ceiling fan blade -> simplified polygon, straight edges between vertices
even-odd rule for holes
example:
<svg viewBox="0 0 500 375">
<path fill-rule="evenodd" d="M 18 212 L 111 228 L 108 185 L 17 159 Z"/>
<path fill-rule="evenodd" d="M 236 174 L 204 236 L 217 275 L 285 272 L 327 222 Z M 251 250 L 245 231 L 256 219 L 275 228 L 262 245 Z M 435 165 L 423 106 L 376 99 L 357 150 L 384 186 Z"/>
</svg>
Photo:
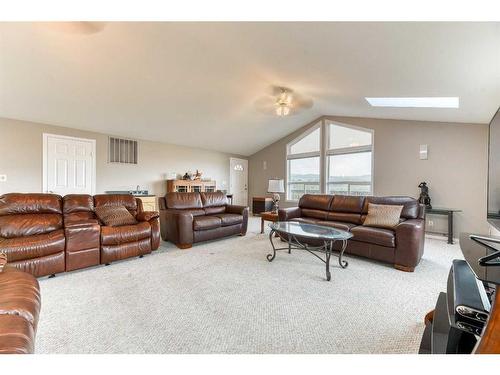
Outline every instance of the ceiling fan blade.
<svg viewBox="0 0 500 375">
<path fill-rule="evenodd" d="M 94 34 L 99 32 L 103 30 L 106 26 L 108 22 L 101 22 L 79 21 L 73 22 L 47 22 L 41 23 L 46 27 L 51 30 L 64 33 L 71 34 Z"/>
</svg>

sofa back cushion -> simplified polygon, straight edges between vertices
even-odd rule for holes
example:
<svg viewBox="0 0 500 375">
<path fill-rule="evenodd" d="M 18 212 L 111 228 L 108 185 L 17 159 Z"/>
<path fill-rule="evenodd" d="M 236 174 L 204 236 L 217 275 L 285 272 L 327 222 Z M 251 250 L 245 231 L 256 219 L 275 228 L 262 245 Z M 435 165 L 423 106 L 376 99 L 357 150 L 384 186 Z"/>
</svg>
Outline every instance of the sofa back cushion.
<svg viewBox="0 0 500 375">
<path fill-rule="evenodd" d="M 364 205 L 362 214 L 364 219 L 368 212 L 368 203 L 385 205 L 402 205 L 403 207 L 401 214 L 401 219 L 414 219 L 418 217 L 419 211 L 419 202 L 415 199 L 411 197 L 405 196 L 397 196 L 377 197 L 366 197 Z"/>
<path fill-rule="evenodd" d="M 16 215 L 12 215 L 0 216 L 0 237 L 7 238 L 13 238 L 36 235 L 48 233 L 63 228 L 63 220 L 62 215 L 56 214 L 18 214 Z"/>
<path fill-rule="evenodd" d="M 0 196 L 0 237 L 7 238 L 14 238 L 48 233 L 62 228 L 62 199 L 59 195 L 51 194 L 41 194 L 35 193 L 31 194 L 13 193 Z"/>
<path fill-rule="evenodd" d="M 63 197 L 63 213 L 65 222 L 74 221 L 84 221 L 86 220 L 95 219 L 94 208 L 94 201 L 92 195 L 80 194 L 71 194 Z"/>
<path fill-rule="evenodd" d="M 94 196 L 94 205 L 95 209 L 102 206 L 113 207 L 124 206 L 131 214 L 134 218 L 137 214 L 137 208 L 138 210 L 137 203 L 135 197 L 129 194 L 102 194 Z"/>
<path fill-rule="evenodd" d="M 62 214 L 62 200 L 61 196 L 53 194 L 31 193 L 23 194 L 25 193 L 11 193 L 0 196 L 0 216 L 15 214 Z"/>
<path fill-rule="evenodd" d="M 363 209 L 364 201 L 364 197 L 360 196 L 335 195 L 333 198 L 328 215 L 327 220 L 334 221 L 346 222 L 354 224 L 361 224 L 361 213 Z"/>
<path fill-rule="evenodd" d="M 202 209 L 203 207 L 201 198 L 199 193 L 196 192 L 192 193 L 183 193 L 171 192 L 166 194 L 165 198 L 167 209 Z"/>
<path fill-rule="evenodd" d="M 227 203 L 227 198 L 225 193 L 221 192 L 202 192 L 200 194 L 202 202 L 204 208 L 211 207 L 216 207 L 225 206 Z"/>
<path fill-rule="evenodd" d="M 334 196 L 332 195 L 322 195 L 308 194 L 304 194 L 299 201 L 299 207 L 302 209 L 310 209 L 315 210 L 328 211 Z"/>
</svg>

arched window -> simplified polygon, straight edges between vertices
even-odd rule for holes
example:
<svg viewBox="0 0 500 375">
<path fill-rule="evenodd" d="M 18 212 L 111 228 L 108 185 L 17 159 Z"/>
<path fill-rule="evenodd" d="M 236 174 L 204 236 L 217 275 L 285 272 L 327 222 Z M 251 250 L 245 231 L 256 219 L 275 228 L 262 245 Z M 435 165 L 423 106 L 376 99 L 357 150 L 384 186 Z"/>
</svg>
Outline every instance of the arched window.
<svg viewBox="0 0 500 375">
<path fill-rule="evenodd" d="M 373 191 L 373 130 L 342 124 L 329 120 L 322 120 L 310 128 L 300 136 L 287 145 L 287 200 L 297 200 L 305 193 L 319 194 L 370 195 Z"/>
</svg>

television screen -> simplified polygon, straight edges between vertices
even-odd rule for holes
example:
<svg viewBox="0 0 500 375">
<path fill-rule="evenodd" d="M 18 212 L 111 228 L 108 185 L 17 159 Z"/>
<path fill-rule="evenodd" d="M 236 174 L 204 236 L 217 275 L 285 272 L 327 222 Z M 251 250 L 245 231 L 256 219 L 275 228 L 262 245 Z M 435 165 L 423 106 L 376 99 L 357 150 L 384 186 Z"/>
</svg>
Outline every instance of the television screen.
<svg viewBox="0 0 500 375">
<path fill-rule="evenodd" d="M 488 172 L 488 193 L 487 216 L 488 222 L 500 231 L 500 107 L 489 124 L 489 149 Z"/>
</svg>

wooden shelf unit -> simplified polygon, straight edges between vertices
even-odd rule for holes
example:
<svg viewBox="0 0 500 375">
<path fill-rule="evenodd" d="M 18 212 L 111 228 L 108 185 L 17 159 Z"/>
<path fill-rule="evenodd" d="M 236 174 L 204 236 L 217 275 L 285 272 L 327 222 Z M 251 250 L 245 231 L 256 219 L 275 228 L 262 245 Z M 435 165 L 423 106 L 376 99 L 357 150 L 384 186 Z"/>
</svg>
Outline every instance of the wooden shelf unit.
<svg viewBox="0 0 500 375">
<path fill-rule="evenodd" d="M 184 180 L 167 180 L 167 192 L 216 192 L 216 181 L 189 180 Z"/>
</svg>

